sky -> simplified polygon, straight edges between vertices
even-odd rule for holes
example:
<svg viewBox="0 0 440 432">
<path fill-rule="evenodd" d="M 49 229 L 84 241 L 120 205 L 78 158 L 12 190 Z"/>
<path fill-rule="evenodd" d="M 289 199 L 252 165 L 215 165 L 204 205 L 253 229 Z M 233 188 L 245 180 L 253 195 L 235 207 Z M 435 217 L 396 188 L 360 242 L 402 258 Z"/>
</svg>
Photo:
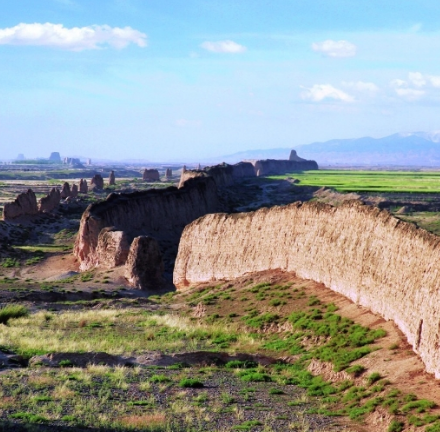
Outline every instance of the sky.
<svg viewBox="0 0 440 432">
<path fill-rule="evenodd" d="M 440 130 L 440 2 L 432 0 L 173 0 L 0 0 L 0 160 L 12 159 L 22 152 L 27 158 L 46 157 L 55 150 L 63 155 L 118 160 L 138 158 L 155 162 L 178 161 L 195 162 L 244 150 L 280 148 L 339 138 L 380 137 L 399 132 Z"/>
</svg>

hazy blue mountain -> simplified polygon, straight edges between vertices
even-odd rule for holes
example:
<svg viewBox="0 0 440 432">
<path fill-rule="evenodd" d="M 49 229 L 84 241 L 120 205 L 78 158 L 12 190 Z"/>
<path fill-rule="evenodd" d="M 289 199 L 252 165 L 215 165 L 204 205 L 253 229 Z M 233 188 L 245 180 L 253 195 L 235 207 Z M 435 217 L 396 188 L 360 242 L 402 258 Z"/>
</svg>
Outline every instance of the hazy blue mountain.
<svg viewBox="0 0 440 432">
<path fill-rule="evenodd" d="M 381 138 L 364 137 L 355 139 L 336 139 L 324 142 L 315 142 L 310 144 L 292 147 L 296 149 L 300 157 L 316 160 L 319 165 L 370 165 L 421 166 L 440 166 L 440 131 L 433 132 L 418 132 L 403 134 L 395 134 Z M 251 150 L 222 157 L 225 162 L 234 163 L 244 159 L 288 158 L 291 148 L 279 148 L 263 150 Z"/>
</svg>

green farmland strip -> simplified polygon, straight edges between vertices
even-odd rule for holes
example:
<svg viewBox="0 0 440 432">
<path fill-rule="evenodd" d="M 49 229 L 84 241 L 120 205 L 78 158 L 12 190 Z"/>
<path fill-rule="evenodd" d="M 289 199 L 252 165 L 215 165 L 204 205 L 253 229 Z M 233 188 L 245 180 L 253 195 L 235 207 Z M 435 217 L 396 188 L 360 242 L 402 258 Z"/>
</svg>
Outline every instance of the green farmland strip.
<svg viewBox="0 0 440 432">
<path fill-rule="evenodd" d="M 421 172 L 399 171 L 359 171 L 337 170 L 317 170 L 298 173 L 293 173 L 281 176 L 271 176 L 270 179 L 282 179 L 287 177 L 293 177 L 300 180 L 300 185 L 313 186 L 325 186 L 333 188 L 341 192 L 395 192 L 418 193 L 440 193 L 440 172 Z"/>
</svg>

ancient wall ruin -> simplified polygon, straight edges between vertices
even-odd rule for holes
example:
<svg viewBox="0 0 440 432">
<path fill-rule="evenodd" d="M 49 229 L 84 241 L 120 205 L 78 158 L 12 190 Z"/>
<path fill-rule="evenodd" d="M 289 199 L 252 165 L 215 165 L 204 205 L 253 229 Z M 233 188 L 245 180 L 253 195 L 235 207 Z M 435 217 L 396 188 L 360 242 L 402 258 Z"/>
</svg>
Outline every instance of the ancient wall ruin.
<svg viewBox="0 0 440 432">
<path fill-rule="evenodd" d="M 392 216 L 386 211 L 352 201 L 337 207 L 316 203 L 296 203 L 286 206 L 261 209 L 251 213 L 206 215 L 187 226 L 182 235 L 174 273 L 174 282 L 179 289 L 197 283 L 232 279 L 250 273 L 273 269 L 288 272 L 294 272 L 300 277 L 320 282 L 388 319 L 393 320 L 407 337 L 409 342 L 425 363 L 427 371 L 440 378 L 440 320 L 438 311 L 440 307 L 440 238 Z"/>
<path fill-rule="evenodd" d="M 179 188 L 183 186 L 186 181 L 191 178 L 208 177 L 212 177 L 218 187 L 226 187 L 232 185 L 236 179 L 255 176 L 253 165 L 248 162 L 241 162 L 234 165 L 230 165 L 225 163 L 209 167 L 205 167 L 204 169 L 186 170 L 182 170 L 181 179 L 180 178 Z"/>
<path fill-rule="evenodd" d="M 183 188 L 170 187 L 162 190 L 155 189 L 127 194 L 110 194 L 105 201 L 90 205 L 83 214 L 73 254 L 80 260 L 80 268 L 84 270 L 98 266 L 113 267 L 112 263 L 106 261 L 108 254 L 99 253 L 99 249 L 107 249 L 109 241 L 115 243 L 114 249 L 119 249 L 118 243 L 115 239 L 110 240 L 109 236 L 117 232 L 123 232 L 127 237 L 129 243 L 138 235 L 149 235 L 158 241 L 164 253 L 167 250 L 171 251 L 169 255 L 173 265 L 177 247 L 178 241 L 185 226 L 200 216 L 221 210 L 216 187 L 214 180 L 210 178 L 204 179 L 193 179 L 186 182 Z M 101 240 L 106 242 L 98 248 L 101 230 L 108 227 L 114 227 L 108 234 L 101 236 Z"/>
<path fill-rule="evenodd" d="M 255 172 L 257 176 L 275 175 L 287 173 L 292 172 L 296 172 L 308 170 L 318 170 L 318 165 L 315 161 L 311 160 L 305 160 L 297 157 L 297 159 L 287 160 L 274 160 L 276 159 L 258 160 L 253 162 Z"/>
<path fill-rule="evenodd" d="M 13 202 L 7 203 L 4 205 L 3 216 L 4 221 L 10 221 L 21 217 L 34 216 L 38 214 L 38 207 L 35 193 L 29 188 L 28 191 L 19 194 Z"/>
</svg>

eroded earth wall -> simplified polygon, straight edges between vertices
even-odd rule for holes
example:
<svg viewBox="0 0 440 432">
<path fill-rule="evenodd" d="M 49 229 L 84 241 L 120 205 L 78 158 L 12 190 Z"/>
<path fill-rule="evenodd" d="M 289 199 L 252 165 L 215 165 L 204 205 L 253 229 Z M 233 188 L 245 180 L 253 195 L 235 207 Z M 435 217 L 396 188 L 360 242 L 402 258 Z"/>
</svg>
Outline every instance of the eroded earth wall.
<svg viewBox="0 0 440 432">
<path fill-rule="evenodd" d="M 245 274 L 272 269 L 295 273 L 300 277 L 320 282 L 397 324 L 426 365 L 427 371 L 435 373 L 436 378 L 440 378 L 440 238 L 392 216 L 386 211 L 352 201 L 337 207 L 316 203 L 296 203 L 286 206 L 261 209 L 255 212 L 235 214 L 209 214 L 195 221 L 186 227 L 182 235 L 174 272 L 174 282 L 179 289 L 193 284 L 221 280 L 230 280 Z"/>
<path fill-rule="evenodd" d="M 203 215 L 221 210 L 215 183 L 211 177 L 202 179 L 192 179 L 186 182 L 184 187 L 179 189 L 172 187 L 163 190 L 155 189 L 127 194 L 110 194 L 105 201 L 90 205 L 82 216 L 79 230 L 74 249 L 74 254 L 80 260 L 80 269 L 85 270 L 101 265 L 112 267 L 110 263 L 102 262 L 105 258 L 105 254 L 99 253 L 98 242 L 100 231 L 110 226 L 114 232 L 124 231 L 129 244 L 138 235 L 149 235 L 156 239 L 163 249 L 177 247 L 178 241 L 185 226 L 199 217 Z"/>
</svg>

